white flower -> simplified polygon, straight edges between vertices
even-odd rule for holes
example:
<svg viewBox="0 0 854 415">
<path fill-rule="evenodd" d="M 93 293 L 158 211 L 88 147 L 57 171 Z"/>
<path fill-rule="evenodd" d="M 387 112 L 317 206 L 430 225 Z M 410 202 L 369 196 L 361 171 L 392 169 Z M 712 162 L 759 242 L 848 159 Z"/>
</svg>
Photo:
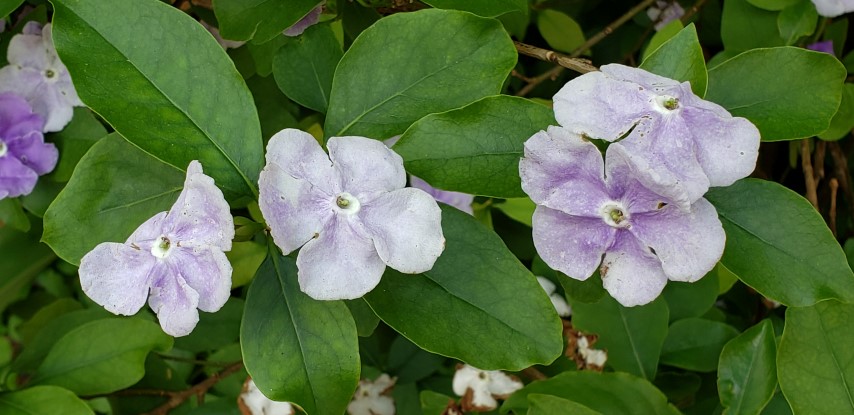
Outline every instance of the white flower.
<svg viewBox="0 0 854 415">
<path fill-rule="evenodd" d="M 580 335 L 577 342 L 578 353 L 584 361 L 586 367 L 593 367 L 600 370 L 603 368 L 607 360 L 607 352 L 597 349 L 593 349 L 587 337 L 583 335 Z"/>
<path fill-rule="evenodd" d="M 571 314 L 571 308 L 567 303 L 564 297 L 558 293 L 556 293 L 556 285 L 550 280 L 541 276 L 537 276 L 538 283 L 539 283 L 549 297 L 555 309 L 560 317 L 569 317 Z"/>
<path fill-rule="evenodd" d="M 395 409 L 393 397 L 388 396 L 395 384 L 397 378 L 393 378 L 386 374 L 383 374 L 373 381 L 365 379 L 360 380 L 359 385 L 353 399 L 348 405 L 347 409 L 348 415 L 395 415 Z"/>
<path fill-rule="evenodd" d="M 481 412 L 494 410 L 498 406 L 497 399 L 505 399 L 524 386 L 521 381 L 500 371 L 485 371 L 466 364 L 458 367 L 452 382 L 453 392 L 462 397 L 460 404 L 464 412 L 475 411 Z"/>
<path fill-rule="evenodd" d="M 238 405 L 243 415 L 295 415 L 295 410 L 291 404 L 287 402 L 280 402 L 271 400 L 264 395 L 257 387 L 252 379 L 248 379 L 244 386 L 244 390 L 238 397 Z"/>
<path fill-rule="evenodd" d="M 819 14 L 825 17 L 835 17 L 849 12 L 854 11 L 854 0 L 812 0 Z"/>
</svg>

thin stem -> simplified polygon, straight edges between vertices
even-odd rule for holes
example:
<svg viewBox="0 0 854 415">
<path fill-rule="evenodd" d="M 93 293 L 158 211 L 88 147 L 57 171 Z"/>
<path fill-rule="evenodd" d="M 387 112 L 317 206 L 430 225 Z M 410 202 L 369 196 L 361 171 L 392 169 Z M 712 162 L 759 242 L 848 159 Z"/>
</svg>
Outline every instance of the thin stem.
<svg viewBox="0 0 854 415">
<path fill-rule="evenodd" d="M 541 48 L 516 41 L 514 41 L 516 48 L 519 53 L 545 61 L 557 64 L 565 68 L 573 70 L 580 73 L 586 73 L 599 70 L 595 66 L 591 65 L 587 60 L 581 59 L 546 49 Z"/>
<path fill-rule="evenodd" d="M 828 142 L 827 146 L 832 158 L 834 162 L 834 167 L 835 177 L 838 181 L 848 205 L 848 209 L 850 214 L 854 215 L 854 191 L 852 191 L 847 159 L 838 142 Z"/>
<path fill-rule="evenodd" d="M 186 390 L 177 392 L 169 393 L 170 399 L 166 402 L 145 415 L 163 415 L 168 414 L 171 410 L 176 408 L 192 396 L 203 396 L 205 392 L 217 383 L 226 377 L 238 371 L 243 368 L 243 362 L 239 361 L 232 364 L 222 371 L 214 374 L 200 383 Z"/>
<path fill-rule="evenodd" d="M 530 368 L 523 369 L 521 373 L 527 377 L 532 380 L 544 380 L 549 378 L 540 371 L 533 367 L 528 367 Z"/>
<path fill-rule="evenodd" d="M 836 178 L 830 178 L 829 184 L 831 191 L 831 196 L 829 212 L 829 225 L 834 237 L 837 237 L 836 223 L 837 205 L 837 193 L 839 186 L 838 182 Z"/>
<path fill-rule="evenodd" d="M 588 40 L 572 52 L 571 56 L 575 57 L 579 56 L 587 50 L 598 43 L 603 39 L 625 23 L 633 18 L 637 14 L 646 9 L 653 4 L 656 0 L 645 0 L 635 6 Z"/>
<path fill-rule="evenodd" d="M 817 210 L 819 209 L 817 194 L 817 184 L 813 170 L 809 147 L 809 143 L 810 139 L 805 139 L 801 141 L 801 148 L 802 168 L 805 181 L 806 193 L 806 197 Z"/>
</svg>

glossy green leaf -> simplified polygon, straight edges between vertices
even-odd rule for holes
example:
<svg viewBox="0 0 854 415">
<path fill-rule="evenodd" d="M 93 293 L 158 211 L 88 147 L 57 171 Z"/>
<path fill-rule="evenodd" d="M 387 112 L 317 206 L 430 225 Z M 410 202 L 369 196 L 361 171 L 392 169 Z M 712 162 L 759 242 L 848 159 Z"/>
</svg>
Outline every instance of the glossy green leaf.
<svg viewBox="0 0 854 415">
<path fill-rule="evenodd" d="M 854 305 L 828 300 L 806 308 L 788 308 L 786 314 L 786 325 L 780 342 L 777 363 L 780 386 L 794 413 L 839 414 L 854 414 L 854 347 Z"/>
<path fill-rule="evenodd" d="M 422 390 L 419 395 L 421 404 L 422 413 L 425 415 L 443 415 L 449 404 L 455 402 L 456 400 L 446 395 L 429 390 Z"/>
<path fill-rule="evenodd" d="M 239 332 L 244 306 L 244 300 L 232 296 L 221 309 L 214 313 L 199 312 L 199 320 L 196 326 L 189 335 L 181 337 L 175 339 L 175 348 L 195 352 L 211 351 L 237 342 L 239 337 Z"/>
<path fill-rule="evenodd" d="M 258 43 L 262 43 L 280 35 L 285 30 L 300 20 L 319 4 L 321 0 L 213 0 L 213 6 L 221 35 L 226 39 L 240 41 L 252 39 Z"/>
<path fill-rule="evenodd" d="M 278 85 L 282 92 L 294 101 L 304 106 L 320 112 L 326 112 L 329 100 L 335 69 L 343 55 L 342 47 L 329 24 L 319 24 L 308 28 L 301 36 L 286 38 L 284 43 L 275 54 L 273 61 L 273 74 Z"/>
<path fill-rule="evenodd" d="M 350 311 L 356 324 L 359 337 L 367 337 L 372 334 L 379 324 L 380 320 L 366 302 L 362 298 L 358 299 L 344 301 Z"/>
<path fill-rule="evenodd" d="M 20 5 L 24 3 L 25 0 L 0 0 L 0 18 L 4 18 L 17 9 Z"/>
<path fill-rule="evenodd" d="M 724 323 L 698 318 L 687 318 L 674 322 L 670 327 L 666 339 L 662 348 L 661 363 L 684 369 L 701 372 L 711 372 L 717 370 L 720 353 L 726 343 L 740 333 L 734 328 Z"/>
<path fill-rule="evenodd" d="M 340 301 L 320 301 L 310 298 L 300 290 L 297 278 L 297 268 L 294 260 L 280 255 L 271 243 L 271 252 L 254 279 L 247 296 L 240 337 L 245 366 L 259 388 L 267 396 L 276 400 L 294 402 L 310 414 L 343 413 L 359 381 L 360 365 L 356 326 L 345 304 Z"/>
<path fill-rule="evenodd" d="M 248 284 L 255 275 L 257 271 L 268 255 L 268 249 L 264 244 L 253 241 L 248 241 L 244 242 L 236 242 L 232 244 L 232 250 L 225 253 L 233 267 L 232 280 L 232 288 L 243 286 Z"/>
<path fill-rule="evenodd" d="M 788 140 L 812 136 L 826 130 L 839 106 L 846 73 L 845 69 L 836 58 L 829 54 L 792 47 L 751 50 L 741 54 L 709 70 L 709 84 L 706 99 L 722 105 L 735 116 L 745 117 L 758 127 L 763 141 Z"/>
<path fill-rule="evenodd" d="M 172 338 L 164 333 L 156 323 L 137 318 L 108 318 L 87 323 L 75 328 L 67 333 L 56 342 L 41 364 L 32 380 L 32 385 L 44 384 L 64 387 L 80 395 L 87 395 L 108 393 L 131 386 L 143 377 L 145 357 L 153 350 L 166 351 L 172 347 Z"/>
<path fill-rule="evenodd" d="M 713 188 L 705 197 L 715 205 L 727 235 L 726 246 L 721 262 L 745 283 L 767 297 L 789 306 L 810 306 L 821 300 L 832 298 L 854 302 L 854 274 L 849 267 L 844 253 L 819 214 L 807 200 L 792 191 L 776 183 L 755 179 L 746 179 L 726 188 Z"/>
<path fill-rule="evenodd" d="M 669 281 L 664 289 L 663 294 L 668 306 L 670 322 L 691 317 L 699 317 L 706 313 L 714 304 L 718 296 L 720 287 L 717 269 L 714 269 L 698 281 L 692 283 L 673 281 Z"/>
<path fill-rule="evenodd" d="M 642 54 L 642 61 L 646 60 L 653 52 L 666 42 L 678 34 L 684 27 L 680 19 L 675 19 L 660 29 L 651 37 Z"/>
<path fill-rule="evenodd" d="M 602 373 L 582 371 L 578 372 L 565 372 L 546 380 L 532 382 L 506 400 L 499 410 L 502 415 L 511 411 L 516 414 L 523 414 L 529 409 L 528 394 L 546 394 L 570 400 L 606 415 L 676 415 L 680 412 L 668 403 L 666 397 L 647 380 L 625 373 Z"/>
<path fill-rule="evenodd" d="M 577 48 L 584 44 L 586 39 L 582 30 L 578 23 L 569 16 L 564 13 L 555 10 L 545 9 L 538 13 L 536 23 L 540 33 L 552 49 L 567 53 L 572 53 Z"/>
<path fill-rule="evenodd" d="M 255 183 L 262 165 L 262 145 L 257 113 L 251 95 L 233 63 L 207 30 L 182 11 L 156 0 L 54 0 L 54 25 L 53 36 L 59 55 L 68 68 L 81 99 L 132 143 L 165 162 L 184 171 L 191 160 L 199 160 L 208 175 L 214 178 L 229 200 L 257 194 Z"/>
<path fill-rule="evenodd" d="M 415 275 L 405 275 L 388 268 L 379 285 L 364 297 L 369 305 L 384 322 L 427 351 L 461 360 L 482 369 L 520 370 L 535 364 L 546 364 L 555 360 L 562 350 L 563 342 L 560 320 L 548 298 L 533 276 L 511 253 L 497 235 L 484 227 L 471 216 L 451 207 L 442 207 L 442 222 L 447 248 L 429 272 Z"/>
<path fill-rule="evenodd" d="M 592 304 L 572 301 L 573 317 L 573 327 L 586 333 L 598 334 L 599 339 L 594 347 L 607 350 L 608 354 L 607 364 L 616 370 L 629 373 L 651 380 L 655 378 L 660 353 L 667 334 L 668 326 L 668 308 L 663 298 L 659 298 L 647 305 L 635 307 L 625 307 L 621 305 L 608 294 L 597 302 Z"/>
<path fill-rule="evenodd" d="M 62 130 L 49 136 L 49 140 L 56 144 L 60 157 L 56 166 L 51 175 L 54 180 L 66 183 L 71 177 L 73 171 L 79 161 L 96 142 L 107 135 L 107 130 L 88 108 L 80 107 L 74 109 L 74 115 L 70 123 Z"/>
<path fill-rule="evenodd" d="M 30 230 L 31 225 L 29 219 L 23 209 L 21 201 L 16 198 L 6 198 L 4 199 L 0 199 L 0 229 L 7 228 L 13 229 L 19 231 L 26 232 Z"/>
<path fill-rule="evenodd" d="M 766 319 L 727 343 L 721 352 L 718 370 L 718 388 L 721 404 L 726 408 L 726 413 L 731 415 L 744 414 L 757 414 L 771 399 L 777 386 L 777 373 L 775 361 L 777 352 L 773 326 L 770 320 Z"/>
<path fill-rule="evenodd" d="M 840 105 L 836 113 L 832 119 L 829 128 L 825 131 L 819 134 L 818 137 L 824 140 L 833 141 L 843 138 L 849 135 L 854 127 L 854 84 L 845 83 L 843 93 Z"/>
<path fill-rule="evenodd" d="M 529 226 L 532 226 L 532 216 L 536 208 L 536 206 L 530 198 L 524 197 L 526 198 L 511 198 L 504 201 L 504 202 L 495 204 L 494 207 L 499 210 L 512 219 Z"/>
<path fill-rule="evenodd" d="M 527 16 L 528 12 L 528 2 L 525 0 L 467 0 L 463 1 L 455 0 L 424 0 L 423 2 L 435 8 L 461 10 L 470 12 L 481 16 L 490 17 L 495 17 L 509 13 L 519 12 Z"/>
<path fill-rule="evenodd" d="M 641 64 L 640 68 L 656 74 L 682 82 L 686 81 L 690 82 L 693 92 L 700 97 L 705 96 L 708 79 L 703 51 L 698 39 L 695 24 L 690 24 L 650 54 Z"/>
<path fill-rule="evenodd" d="M 747 2 L 754 6 L 765 10 L 774 11 L 779 11 L 796 4 L 805 0 L 747 0 Z"/>
<path fill-rule="evenodd" d="M 786 45 L 794 45 L 800 37 L 812 34 L 816 28 L 818 18 L 818 14 L 814 5 L 811 1 L 801 1 L 791 6 L 787 7 L 780 12 L 777 21 L 781 38 L 785 40 Z"/>
<path fill-rule="evenodd" d="M 383 139 L 403 133 L 409 125 L 428 114 L 445 111 L 463 106 L 481 98 L 499 93 L 504 81 L 516 63 L 517 53 L 511 39 L 498 21 L 458 11 L 429 9 L 410 13 L 399 13 L 382 19 L 361 33 L 339 63 L 335 73 L 325 128 L 326 136 L 360 135 L 378 139 Z"/>
<path fill-rule="evenodd" d="M 183 187 L 184 172 L 149 155 L 116 134 L 111 134 L 95 144 L 79 163 L 67 186 L 50 206 L 45 214 L 45 228 L 43 239 L 63 259 L 76 265 L 84 255 L 100 243 L 107 241 L 122 242 L 140 225 L 158 212 L 167 211 L 175 201 Z"/>
<path fill-rule="evenodd" d="M 93 308 L 70 312 L 57 317 L 49 321 L 42 329 L 37 332 L 32 340 L 28 342 L 12 365 L 12 370 L 23 374 L 28 377 L 33 374 L 59 339 L 72 330 L 84 324 L 113 316 L 103 308 Z"/>
<path fill-rule="evenodd" d="M 746 0 L 724 0 L 721 21 L 721 37 L 725 51 L 736 52 L 741 52 L 756 48 L 762 48 L 782 46 L 786 43 L 780 36 L 777 23 L 778 13 L 761 9 L 753 6 Z"/>
<path fill-rule="evenodd" d="M 486 98 L 459 109 L 427 116 L 413 124 L 395 145 L 394 150 L 403 157 L 406 170 L 438 188 L 472 194 L 510 198 L 527 196 L 522 190 L 518 164 L 523 152 L 524 142 L 537 132 L 555 124 L 552 109 L 523 98 L 500 95 Z"/>
<path fill-rule="evenodd" d="M 54 386 L 38 386 L 0 395 L 0 413 L 7 415 L 34 415 L 51 414 L 74 415 L 94 415 L 92 409 L 82 400 L 69 390 Z"/>
<path fill-rule="evenodd" d="M 38 237 L 40 229 L 35 228 L 26 234 L 12 229 L 0 229 L 0 312 L 22 297 L 22 290 L 27 289 L 39 272 L 55 260 L 56 256 L 47 245 L 39 242 Z"/>
<path fill-rule="evenodd" d="M 526 396 L 529 402 L 528 415 L 549 415 L 562 414 L 585 415 L 596 415 L 601 413 L 593 410 L 585 406 L 570 400 L 551 395 L 533 393 Z"/>
</svg>

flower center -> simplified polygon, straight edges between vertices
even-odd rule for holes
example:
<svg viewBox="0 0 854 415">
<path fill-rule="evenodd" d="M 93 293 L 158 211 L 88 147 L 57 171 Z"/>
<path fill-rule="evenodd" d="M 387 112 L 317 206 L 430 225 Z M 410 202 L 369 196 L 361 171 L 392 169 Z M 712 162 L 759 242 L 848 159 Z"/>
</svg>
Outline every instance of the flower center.
<svg viewBox="0 0 854 415">
<path fill-rule="evenodd" d="M 655 98 L 655 102 L 657 105 L 657 109 L 662 112 L 666 112 L 673 111 L 679 108 L 679 99 L 675 97 L 668 95 L 660 95 Z"/>
<path fill-rule="evenodd" d="M 0 158 L 4 157 L 8 152 L 8 148 L 4 141 L 0 140 Z"/>
<path fill-rule="evenodd" d="M 152 246 L 151 251 L 152 255 L 158 258 L 166 258 L 169 254 L 172 248 L 172 244 L 169 238 L 162 234 L 158 239 Z"/>
<path fill-rule="evenodd" d="M 50 79 L 51 78 L 55 77 L 56 75 L 55 71 L 52 70 L 52 69 L 49 69 L 45 70 L 45 76 Z"/>
<path fill-rule="evenodd" d="M 340 213 L 344 213 L 350 215 L 354 214 L 358 212 L 360 208 L 360 203 L 358 199 L 348 193 L 344 192 L 336 196 L 335 203 Z"/>
<path fill-rule="evenodd" d="M 617 228 L 627 228 L 630 226 L 629 221 L 629 216 L 624 207 L 614 201 L 603 206 L 600 211 L 603 221 L 610 226 Z"/>
</svg>

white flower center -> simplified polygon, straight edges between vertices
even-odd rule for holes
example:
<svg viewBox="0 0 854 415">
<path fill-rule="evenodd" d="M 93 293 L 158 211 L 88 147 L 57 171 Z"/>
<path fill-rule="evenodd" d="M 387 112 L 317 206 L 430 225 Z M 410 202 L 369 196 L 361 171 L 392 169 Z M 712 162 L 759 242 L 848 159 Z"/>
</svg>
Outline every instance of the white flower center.
<svg viewBox="0 0 854 415">
<path fill-rule="evenodd" d="M 601 217 L 605 223 L 614 228 L 626 228 L 630 227 L 629 219 L 629 215 L 624 206 L 616 202 L 609 202 L 602 206 L 600 210 Z"/>
<path fill-rule="evenodd" d="M 162 234 L 152 246 L 151 251 L 152 255 L 158 258 L 167 258 L 173 247 L 173 245 L 169 238 Z"/>
<path fill-rule="evenodd" d="M 6 145 L 4 141 L 0 140 L 0 158 L 4 157 L 8 152 L 8 146 Z"/>
<path fill-rule="evenodd" d="M 655 108 L 658 112 L 666 114 L 676 110 L 680 107 L 678 98 L 668 95 L 659 95 L 654 98 Z"/>
<path fill-rule="evenodd" d="M 336 196 L 335 203 L 338 212 L 350 215 L 357 213 L 360 209 L 360 204 L 359 200 L 355 197 L 348 193 L 344 192 Z"/>
</svg>

